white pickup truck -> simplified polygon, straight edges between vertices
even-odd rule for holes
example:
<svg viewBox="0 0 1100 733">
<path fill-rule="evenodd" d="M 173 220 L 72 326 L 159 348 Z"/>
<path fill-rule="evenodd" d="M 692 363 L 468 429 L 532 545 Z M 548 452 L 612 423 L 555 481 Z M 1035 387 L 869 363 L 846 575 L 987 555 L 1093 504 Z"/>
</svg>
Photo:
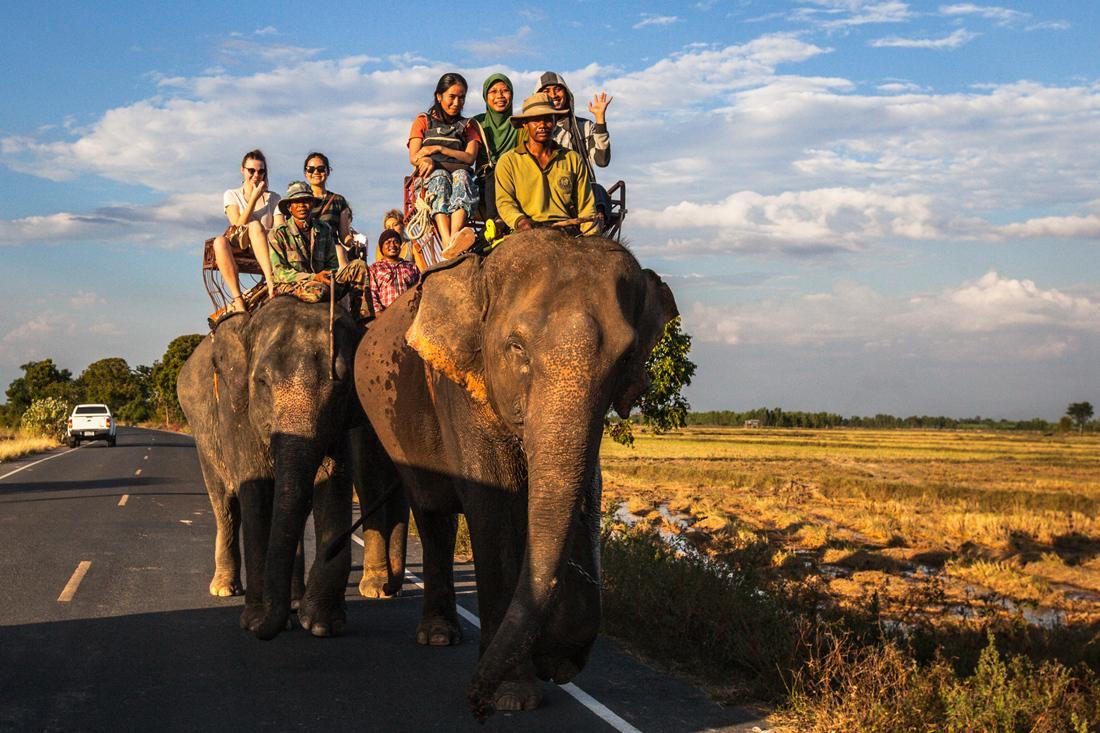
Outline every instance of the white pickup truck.
<svg viewBox="0 0 1100 733">
<path fill-rule="evenodd" d="M 109 447 L 115 447 L 117 427 L 108 407 L 102 404 L 82 404 L 75 407 L 67 422 L 67 431 L 68 447 L 76 448 L 82 440 L 96 440 L 105 439 Z"/>
</svg>

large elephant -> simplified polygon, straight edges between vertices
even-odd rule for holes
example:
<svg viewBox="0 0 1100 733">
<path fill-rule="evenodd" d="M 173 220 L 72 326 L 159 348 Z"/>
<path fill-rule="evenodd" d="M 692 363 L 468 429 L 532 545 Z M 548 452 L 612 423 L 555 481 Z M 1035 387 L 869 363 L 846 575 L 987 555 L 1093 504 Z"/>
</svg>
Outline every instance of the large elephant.
<svg viewBox="0 0 1100 733">
<path fill-rule="evenodd" d="M 624 415 L 647 387 L 644 362 L 677 309 L 670 291 L 654 272 L 642 269 L 628 249 L 602 238 L 577 239 L 540 229 L 513 235 L 486 257 L 470 255 L 426 274 L 422 283 L 401 297 L 370 326 L 356 353 L 355 380 L 360 399 L 380 440 L 397 465 L 411 503 L 424 551 L 425 604 L 417 633 L 417 642 L 442 645 L 459 641 L 452 571 L 456 513 L 465 513 L 473 546 L 482 629 L 480 661 L 466 694 L 479 719 L 495 709 L 528 709 L 539 704 L 538 677 L 563 684 L 583 668 L 600 623 L 599 553 L 600 489 L 599 449 L 604 417 L 611 406 Z"/>
<path fill-rule="evenodd" d="M 243 523 L 247 581 L 241 625 L 263 639 L 271 639 L 287 626 L 291 608 L 292 574 L 307 515 L 314 515 L 318 551 L 299 605 L 299 621 L 317 637 L 338 632 L 345 622 L 344 590 L 350 571 L 350 550 L 346 547 L 329 562 L 323 556 L 328 544 L 351 524 L 351 479 L 347 455 L 355 422 L 363 423 L 351 377 L 354 352 L 361 330 L 342 309 L 333 323 L 332 352 L 329 347 L 329 304 L 308 304 L 291 297 L 278 297 L 252 314 L 231 317 L 203 340 L 180 371 L 177 394 L 195 436 L 201 468 L 216 520 L 215 570 L 209 592 L 222 597 L 241 593 L 239 532 Z"/>
</svg>

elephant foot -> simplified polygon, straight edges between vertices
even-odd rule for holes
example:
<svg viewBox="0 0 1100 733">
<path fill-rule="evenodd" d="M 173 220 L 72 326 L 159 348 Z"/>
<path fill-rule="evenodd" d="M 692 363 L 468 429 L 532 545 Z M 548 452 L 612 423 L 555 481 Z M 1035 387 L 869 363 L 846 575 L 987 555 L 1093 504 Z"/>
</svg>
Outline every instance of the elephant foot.
<svg viewBox="0 0 1100 733">
<path fill-rule="evenodd" d="M 437 617 L 422 619 L 416 633 L 416 640 L 419 645 L 445 646 L 461 644 L 462 638 L 462 632 L 457 622 Z"/>
<path fill-rule="evenodd" d="M 308 631 L 315 637 L 328 637 L 341 633 L 346 623 L 346 610 L 343 602 L 326 604 L 314 603 L 304 599 L 299 610 L 299 621 L 304 629 Z"/>
<path fill-rule="evenodd" d="M 255 633 L 260 627 L 264 618 L 264 611 L 261 603 L 252 604 L 246 603 L 240 617 L 240 625 L 241 629 Z"/>
<path fill-rule="evenodd" d="M 396 597 L 400 594 L 401 588 L 400 584 L 389 581 L 386 574 L 378 575 L 367 575 L 365 572 L 358 586 L 360 595 L 365 598 L 372 599 L 387 599 Z"/>
<path fill-rule="evenodd" d="M 516 711 L 533 710 L 540 704 L 542 695 L 539 684 L 533 680 L 510 680 L 501 683 L 496 692 L 493 699 L 494 708 L 498 711 Z"/>
<path fill-rule="evenodd" d="M 209 588 L 209 593 L 214 596 L 221 597 L 228 597 L 241 595 L 244 591 L 243 587 L 238 577 L 215 574 L 210 583 Z"/>
<path fill-rule="evenodd" d="M 265 641 L 269 641 L 273 639 L 280 633 L 284 631 L 288 631 L 292 629 L 292 625 L 289 610 L 285 613 L 277 612 L 274 611 L 262 618 L 260 622 L 250 629 L 258 639 Z"/>
</svg>

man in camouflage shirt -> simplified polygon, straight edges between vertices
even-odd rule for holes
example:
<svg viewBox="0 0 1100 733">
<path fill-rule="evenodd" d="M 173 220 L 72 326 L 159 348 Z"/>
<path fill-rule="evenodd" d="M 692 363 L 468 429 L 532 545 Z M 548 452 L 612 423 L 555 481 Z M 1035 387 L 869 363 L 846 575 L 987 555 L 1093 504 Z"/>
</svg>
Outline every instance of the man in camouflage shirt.
<svg viewBox="0 0 1100 733">
<path fill-rule="evenodd" d="M 276 293 L 291 294 L 306 302 L 318 302 L 326 297 L 333 282 L 348 286 L 351 290 L 354 314 L 362 320 L 372 317 L 369 275 L 365 262 L 355 259 L 349 264 L 341 248 L 337 246 L 334 232 L 328 224 L 312 216 L 312 210 L 317 202 L 309 185 L 301 180 L 288 185 L 287 194 L 278 204 L 286 219 L 285 223 L 274 229 L 269 238 L 271 262 Z"/>
</svg>

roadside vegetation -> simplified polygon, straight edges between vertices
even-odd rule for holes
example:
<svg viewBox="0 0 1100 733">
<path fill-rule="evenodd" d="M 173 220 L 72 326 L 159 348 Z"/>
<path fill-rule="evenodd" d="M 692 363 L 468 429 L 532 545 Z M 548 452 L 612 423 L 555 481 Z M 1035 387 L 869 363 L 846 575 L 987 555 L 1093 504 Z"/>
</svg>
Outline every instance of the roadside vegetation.
<svg viewBox="0 0 1100 733">
<path fill-rule="evenodd" d="M 0 464 L 27 455 L 51 449 L 60 444 L 58 439 L 27 434 L 21 431 L 8 428 L 0 428 Z"/>
<path fill-rule="evenodd" d="M 752 430 L 697 427 L 662 436 L 635 430 L 634 450 L 606 441 L 602 451 L 607 518 L 603 535 L 606 629 L 641 654 L 700 680 L 722 702 L 758 702 L 773 708 L 776 726 L 799 731 L 854 730 L 1096 730 L 1100 723 L 1100 646 L 1100 525 L 1095 518 L 1100 495 L 1100 437 L 1095 434 L 888 430 Z"/>
<path fill-rule="evenodd" d="M 50 358 L 29 362 L 21 366 L 23 374 L 12 381 L 5 391 L 6 402 L 0 405 L 0 428 L 9 436 L 19 428 L 29 437 L 50 435 L 64 431 L 65 420 L 75 405 L 82 403 L 99 403 L 108 405 L 116 419 L 126 423 L 177 428 L 185 422 L 176 395 L 176 381 L 180 368 L 201 340 L 201 335 L 191 334 L 175 338 L 169 344 L 163 357 L 151 366 L 139 365 L 132 368 L 124 359 L 116 357 L 101 359 L 90 364 L 75 378 L 69 369 L 61 368 Z M 58 424 L 57 413 L 64 413 Z"/>
</svg>

